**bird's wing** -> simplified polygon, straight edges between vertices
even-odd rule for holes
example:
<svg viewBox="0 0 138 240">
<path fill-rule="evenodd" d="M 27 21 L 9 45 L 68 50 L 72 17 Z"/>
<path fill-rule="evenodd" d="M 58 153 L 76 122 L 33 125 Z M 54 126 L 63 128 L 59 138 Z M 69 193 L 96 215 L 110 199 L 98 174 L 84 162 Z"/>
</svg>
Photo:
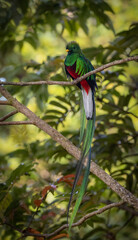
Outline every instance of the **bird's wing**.
<svg viewBox="0 0 138 240">
<path fill-rule="evenodd" d="M 82 55 L 83 56 L 78 57 L 76 63 L 76 74 L 77 72 L 79 76 L 82 76 L 87 73 L 93 70 L 94 70 L 94 68 L 90 61 Z M 90 87 L 91 87 L 92 91 L 95 91 L 95 86 L 97 89 L 96 79 L 95 74 L 93 74 L 88 77 L 86 79 Z"/>
</svg>

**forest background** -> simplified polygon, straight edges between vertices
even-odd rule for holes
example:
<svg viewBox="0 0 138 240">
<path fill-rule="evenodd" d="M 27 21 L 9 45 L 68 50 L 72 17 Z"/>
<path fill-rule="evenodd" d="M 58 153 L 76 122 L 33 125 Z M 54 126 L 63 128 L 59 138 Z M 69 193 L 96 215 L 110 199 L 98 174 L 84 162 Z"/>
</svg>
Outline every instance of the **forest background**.
<svg viewBox="0 0 138 240">
<path fill-rule="evenodd" d="M 34 237 L 28 235 L 37 235 L 37 240 L 48 239 L 69 239 L 66 221 L 67 214 L 66 212 L 79 153 L 77 149 L 72 147 L 71 143 L 67 142 L 68 147 L 63 144 L 67 141 L 60 136 L 61 142 L 53 135 L 49 136 L 46 125 L 41 126 L 40 122 L 36 123 L 35 117 L 25 113 L 24 106 L 19 106 L 8 92 L 15 98 L 43 120 L 60 133 L 77 147 L 79 147 L 80 111 L 80 92 L 77 86 L 40 84 L 40 81 L 67 81 L 64 66 L 64 61 L 66 54 L 65 48 L 67 42 L 74 40 L 79 43 L 84 53 L 92 62 L 95 69 L 114 60 L 127 59 L 138 54 L 138 27 L 137 0 L 115 0 L 117 1 L 89 0 L 70 0 L 65 1 L 45 0 L 0 0 L 0 81 L 1 79 L 0 90 L 1 94 L 0 99 L 0 239 L 33 239 Z M 75 221 L 77 225 L 72 228 L 71 239 L 78 239 L 99 240 L 103 239 L 122 240 L 137 240 L 136 197 L 137 192 L 137 170 L 136 160 L 138 155 L 136 147 L 138 126 L 137 121 L 138 110 L 137 105 L 138 86 L 137 61 L 128 61 L 112 66 L 97 73 L 97 81 L 98 89 L 95 94 L 96 104 L 96 128 L 92 148 L 92 160 L 96 165 L 92 165 L 87 189 Z M 92 213 L 93 215 L 84 220 L 83 217 Z M 76 192 L 72 206 L 77 195 Z M 101 171 L 102 168 L 108 175 Z M 80 224 L 79 219 L 83 220 Z"/>
</svg>

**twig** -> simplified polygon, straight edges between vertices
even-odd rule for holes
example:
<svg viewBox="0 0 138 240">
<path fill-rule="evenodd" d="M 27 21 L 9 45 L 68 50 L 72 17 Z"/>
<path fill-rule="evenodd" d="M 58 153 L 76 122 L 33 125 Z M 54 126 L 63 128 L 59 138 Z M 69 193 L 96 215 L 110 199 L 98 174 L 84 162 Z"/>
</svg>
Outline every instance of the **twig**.
<svg viewBox="0 0 138 240">
<path fill-rule="evenodd" d="M 136 211 L 133 209 L 124 205 L 120 206 L 119 207 L 119 208 L 126 211 L 130 213 L 134 216 L 138 216 L 138 211 Z"/>
<path fill-rule="evenodd" d="M 120 207 L 118 208 L 123 209 L 127 211 L 128 211 L 127 207 L 122 205 L 125 203 L 122 201 L 121 201 L 117 203 L 111 203 L 106 206 L 103 207 L 86 215 L 80 219 L 80 220 L 73 224 L 72 227 L 75 227 L 80 225 L 84 222 L 88 220 L 90 218 L 96 215 L 98 215 L 108 210 L 113 208 L 114 207 Z M 68 224 L 65 224 L 57 229 L 53 232 L 48 234 L 38 234 L 25 231 L 25 232 L 10 224 L 6 222 L 1 224 L 2 225 L 4 225 L 4 224 L 21 233 L 22 235 L 18 240 L 28 236 L 41 237 L 48 238 L 58 234 L 59 232 L 63 231 L 63 230 L 68 228 Z M 125 227 L 133 218 L 135 214 L 135 211 L 134 214 L 130 211 L 132 214 L 132 215 L 125 223 L 117 232 L 117 233 Z"/>
<path fill-rule="evenodd" d="M 136 211 L 132 208 L 128 207 L 125 203 L 119 206 L 118 207 L 118 208 L 128 212 L 135 216 L 138 216 L 138 211 Z M 105 201 L 101 201 L 101 203 L 108 204 L 108 205 L 112 203 L 114 203 L 108 200 Z"/>
<path fill-rule="evenodd" d="M 7 98 L 16 109 L 27 117 L 36 126 L 40 129 L 47 133 L 47 134 L 51 136 L 51 138 L 62 146 L 67 152 L 73 156 L 78 160 L 80 159 L 81 151 L 66 138 L 55 129 L 35 115 L 32 111 L 15 99 L 6 89 L 1 86 L 0 87 L 0 91 L 3 96 Z M 138 199 L 130 192 L 122 186 L 115 180 L 97 165 L 95 162 L 91 161 L 91 166 L 90 171 L 103 181 L 105 183 L 115 192 L 120 196 L 123 201 L 128 203 L 134 207 L 134 208 L 138 208 Z"/>
<path fill-rule="evenodd" d="M 117 60 L 114 61 L 107 64 L 103 65 L 96 69 L 92 71 L 91 71 L 84 75 L 78 78 L 72 82 L 62 81 L 43 81 L 27 82 L 1 82 L 0 80 L 0 85 L 11 85 L 20 86 L 37 85 L 45 85 L 43 84 L 50 85 L 66 85 L 68 86 L 75 85 L 82 80 L 88 77 L 93 74 L 95 74 L 102 71 L 103 70 L 112 66 L 119 65 L 126 62 L 133 61 L 138 61 L 138 56 L 132 56 L 134 57 L 129 57 L 125 59 Z"/>
<path fill-rule="evenodd" d="M 29 223 L 27 227 L 28 229 L 30 227 L 33 221 L 35 216 L 38 212 L 40 206 L 38 206 L 36 210 L 37 211 L 34 211 L 32 215 Z"/>
<path fill-rule="evenodd" d="M 11 224 L 6 222 L 4 222 L 0 225 L 6 225 L 15 230 L 21 233 L 22 233 L 22 230 Z"/>
<path fill-rule="evenodd" d="M 11 112 L 4 116 L 5 117 L 0 118 L 0 122 L 4 121 L 10 117 L 16 114 L 17 113 L 19 112 L 16 110 L 15 110 Z"/>
<path fill-rule="evenodd" d="M 89 213 L 83 217 L 78 221 L 76 223 L 72 224 L 72 227 L 75 227 L 80 225 L 84 222 L 86 221 L 93 216 L 100 214 L 114 207 L 118 207 L 123 204 L 123 201 L 121 201 L 117 203 L 113 203 L 103 207 L 97 210 L 90 213 Z M 47 238 L 51 237 L 55 235 L 63 230 L 68 228 L 68 224 L 65 224 L 59 228 L 55 231 L 49 234 L 36 234 L 30 233 L 28 232 L 23 235 L 25 236 L 30 236 L 41 237 L 45 237 Z"/>
<path fill-rule="evenodd" d="M 7 122 L 0 122 L 0 126 L 9 125 L 21 125 L 34 124 L 33 121 L 10 121 L 12 122 L 9 121 Z"/>
</svg>

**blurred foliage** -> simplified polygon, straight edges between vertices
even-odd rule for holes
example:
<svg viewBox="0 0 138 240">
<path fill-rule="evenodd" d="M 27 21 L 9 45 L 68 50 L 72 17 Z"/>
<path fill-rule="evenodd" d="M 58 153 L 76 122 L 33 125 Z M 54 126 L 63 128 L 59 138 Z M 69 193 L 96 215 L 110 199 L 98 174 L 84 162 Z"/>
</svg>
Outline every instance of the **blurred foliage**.
<svg viewBox="0 0 138 240">
<path fill-rule="evenodd" d="M 124 19 L 129 19 L 128 11 L 135 12 L 136 1 L 125 1 L 117 0 L 114 4 L 110 1 L 96 0 L 69 0 L 65 1 L 53 0 L 0 0 L 0 77 L 12 82 L 25 81 L 53 80 L 61 81 L 66 79 L 63 62 L 65 57 L 65 42 L 76 39 L 83 48 L 84 54 L 97 66 L 101 65 L 113 60 L 120 59 L 137 54 L 138 40 L 138 25 L 136 21 L 137 15 L 131 16 L 131 22 L 126 26 Z M 76 161 L 59 145 L 39 130 L 32 126 L 6 126 L 1 128 L 0 147 L 0 219 L 1 223 L 5 222 L 22 230 L 34 233 L 51 233 L 66 222 L 66 210 L 69 199 L 76 166 Z M 134 194 L 136 194 L 136 179 L 137 173 L 136 159 L 138 155 L 136 147 L 137 141 L 136 123 L 138 86 L 137 82 L 136 63 L 132 63 L 116 66 L 97 74 L 97 81 L 98 89 L 96 93 L 96 105 L 97 115 L 96 128 L 92 151 L 92 159 L 121 184 Z M 80 93 L 76 86 L 51 86 L 42 85 L 24 87 L 8 86 L 7 89 L 22 102 L 49 124 L 60 132 L 77 146 L 79 146 L 79 125 Z M 72 229 L 72 239 L 90 240 L 95 239 L 99 240 L 103 239 L 122 240 L 137 240 L 136 227 L 136 220 L 132 212 L 127 209 L 115 208 L 98 216 L 94 216 L 77 228 Z M 95 175 L 90 174 L 87 190 L 77 215 L 76 221 L 86 214 L 110 202 L 119 201 L 119 197 L 113 192 L 99 179 Z M 17 239 L 21 234 L 5 224 L 0 226 L 0 234 L 2 239 Z M 0 105 L 0 117 L 13 110 L 13 107 Z M 10 120 L 25 120 L 24 116 L 18 114 L 11 117 Z M 67 229 L 63 235 L 64 239 L 68 239 Z M 123 21 L 117 21 L 119 13 Z M 119 9 L 125 9 L 124 13 Z M 97 46 L 96 42 L 102 42 Z"/>
</svg>

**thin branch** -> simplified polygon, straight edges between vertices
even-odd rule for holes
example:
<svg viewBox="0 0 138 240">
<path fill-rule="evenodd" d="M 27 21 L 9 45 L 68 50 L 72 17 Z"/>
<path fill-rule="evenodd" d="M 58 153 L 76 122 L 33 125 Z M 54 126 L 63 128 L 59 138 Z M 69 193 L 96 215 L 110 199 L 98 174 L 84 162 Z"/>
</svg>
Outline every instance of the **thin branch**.
<svg viewBox="0 0 138 240">
<path fill-rule="evenodd" d="M 138 211 L 136 211 L 133 209 L 124 205 L 120 206 L 119 207 L 119 208 L 130 213 L 134 216 L 138 216 Z"/>
<path fill-rule="evenodd" d="M 101 208 L 93 212 L 89 213 L 83 217 L 77 222 L 73 224 L 73 227 L 80 225 L 88 219 L 95 215 L 101 214 L 101 213 L 105 212 L 105 211 L 110 209 L 114 207 L 118 207 L 124 203 L 125 202 L 121 201 L 117 203 L 113 203 L 103 207 L 104 208 Z"/>
<path fill-rule="evenodd" d="M 16 114 L 17 113 L 19 112 L 16 110 L 15 110 L 11 112 L 4 116 L 5 117 L 0 118 L 0 122 L 4 121 L 10 117 Z"/>
<path fill-rule="evenodd" d="M 124 210 L 128 211 L 127 207 L 122 205 L 125 203 L 122 201 L 121 201 L 117 203 L 111 203 L 106 206 L 103 207 L 86 215 L 83 217 L 78 221 L 72 225 L 72 227 L 76 227 L 80 225 L 84 222 L 88 220 L 90 218 L 96 215 L 98 215 L 108 210 L 114 208 L 112 207 L 117 207 Z M 68 228 L 68 224 L 65 224 L 60 227 L 53 232 L 48 234 L 38 234 L 25 231 L 23 231 L 14 226 L 9 223 L 6 222 L 1 224 L 2 225 L 6 225 L 19 232 L 23 235 L 19 238 L 17 239 L 21 239 L 28 236 L 41 237 L 47 238 L 52 237 L 56 235 L 63 230 Z M 132 212 L 131 211 L 132 215 L 118 231 L 122 230 L 133 218 L 136 214 Z"/>
<path fill-rule="evenodd" d="M 87 214 L 88 215 L 83 216 L 80 220 L 73 224 L 72 223 L 72 227 L 75 227 L 80 225 L 84 222 L 86 221 L 93 216 L 98 215 L 114 207 L 118 207 L 122 205 L 123 203 L 123 201 L 121 201 L 117 203 L 113 203 L 103 207 L 97 210 Z M 63 225 L 55 231 L 49 234 L 35 234 L 27 232 L 23 235 L 23 237 L 26 236 L 44 237 L 48 238 L 53 236 L 57 234 L 65 229 L 67 229 L 69 225 L 67 224 L 65 224 Z"/>
<path fill-rule="evenodd" d="M 128 212 L 135 216 L 138 216 L 138 211 L 135 211 L 133 208 L 129 207 L 124 203 L 125 204 L 123 204 L 119 206 L 118 207 L 118 208 Z M 101 203 L 108 204 L 108 205 L 112 203 L 114 203 L 108 200 L 105 201 L 101 201 Z"/>
<path fill-rule="evenodd" d="M 49 135 L 52 139 L 58 143 L 70 154 L 78 160 L 80 159 L 81 153 L 79 149 L 60 133 L 55 129 L 53 128 L 43 120 L 42 120 L 38 117 L 29 109 L 14 98 L 6 89 L 1 86 L 0 87 L 0 93 L 10 101 L 12 105 L 13 106 L 21 113 L 25 115 L 30 121 L 34 123 L 35 126 L 42 130 Z M 138 199 L 130 192 L 122 186 L 115 180 L 97 165 L 95 162 L 91 161 L 91 164 L 90 171 L 103 181 L 106 184 L 115 192 L 120 196 L 123 201 L 128 203 L 134 207 L 134 208 L 138 208 Z"/>
<path fill-rule="evenodd" d="M 7 222 L 4 222 L 0 225 L 6 225 L 15 230 L 21 233 L 22 233 L 22 230 L 11 224 Z"/>
<path fill-rule="evenodd" d="M 31 225 L 33 221 L 36 214 L 38 213 L 40 206 L 38 206 L 36 210 L 37 211 L 34 211 L 32 215 L 28 225 L 27 227 L 28 229 Z"/>
<path fill-rule="evenodd" d="M 34 122 L 32 121 L 10 121 L 12 122 L 9 121 L 7 122 L 0 122 L 0 126 L 9 125 L 23 125 L 34 124 Z"/>
<path fill-rule="evenodd" d="M 102 71 L 103 70 L 108 68 L 112 66 L 119 65 L 126 62 L 133 61 L 138 61 L 138 56 L 132 56 L 134 57 L 129 57 L 125 59 L 117 60 L 114 61 L 107 64 L 103 65 L 96 69 L 92 71 L 91 71 L 84 75 L 78 78 L 72 82 L 62 81 L 43 81 L 27 82 L 1 82 L 0 80 L 0 85 L 11 85 L 20 86 L 37 85 L 45 85 L 43 84 L 50 85 L 66 85 L 68 86 L 75 85 L 82 80 L 88 77 L 93 74 L 95 74 Z"/>
</svg>

